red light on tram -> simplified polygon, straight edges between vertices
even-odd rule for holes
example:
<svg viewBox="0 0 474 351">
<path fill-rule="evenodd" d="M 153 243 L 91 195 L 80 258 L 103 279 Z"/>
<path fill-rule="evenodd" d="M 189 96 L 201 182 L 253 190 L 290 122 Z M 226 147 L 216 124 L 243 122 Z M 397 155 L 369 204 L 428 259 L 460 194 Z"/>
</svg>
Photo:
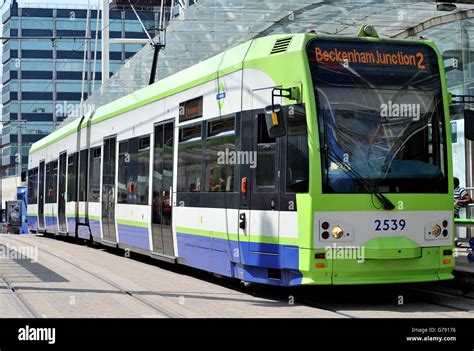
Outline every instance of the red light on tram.
<svg viewBox="0 0 474 351">
<path fill-rule="evenodd" d="M 241 180 L 241 192 L 245 194 L 247 193 L 247 179 L 248 181 L 247 177 L 243 177 Z"/>
<path fill-rule="evenodd" d="M 315 266 L 317 268 L 324 268 L 325 266 L 325 264 L 323 263 L 316 263 Z"/>
<path fill-rule="evenodd" d="M 447 265 L 451 264 L 451 259 L 444 259 L 443 262 L 443 264 Z"/>
</svg>

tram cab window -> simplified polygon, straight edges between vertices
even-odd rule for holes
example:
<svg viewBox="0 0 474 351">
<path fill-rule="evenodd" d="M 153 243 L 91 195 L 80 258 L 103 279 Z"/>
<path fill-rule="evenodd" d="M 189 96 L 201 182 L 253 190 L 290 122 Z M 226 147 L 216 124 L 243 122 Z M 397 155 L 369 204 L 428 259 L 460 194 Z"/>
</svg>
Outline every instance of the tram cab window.
<svg viewBox="0 0 474 351">
<path fill-rule="evenodd" d="M 233 184 L 235 178 L 234 173 L 235 169 L 234 164 L 225 158 L 233 157 L 231 156 L 235 151 L 235 117 L 234 117 L 207 122 L 208 127 L 206 145 L 206 155 L 205 159 L 206 167 L 206 176 L 205 191 L 210 192 L 232 192 L 234 188 Z"/>
<path fill-rule="evenodd" d="M 178 172 L 177 176 L 178 186 L 178 191 L 183 192 L 201 192 L 201 170 L 202 148 L 202 128 L 200 123 L 189 127 L 184 127 L 179 130 L 178 159 Z"/>
<path fill-rule="evenodd" d="M 257 145 L 257 155 L 256 178 L 256 182 L 257 188 L 274 188 L 276 185 L 275 179 L 276 164 L 275 166 L 276 158 L 276 139 L 269 136 L 266 125 L 264 114 L 258 114 Z"/>
<path fill-rule="evenodd" d="M 303 193 L 308 192 L 309 186 L 309 175 L 308 152 L 308 141 L 306 120 L 305 109 L 300 105 L 293 105 L 288 113 L 287 124 L 287 164 L 286 187 L 286 192 Z"/>
</svg>

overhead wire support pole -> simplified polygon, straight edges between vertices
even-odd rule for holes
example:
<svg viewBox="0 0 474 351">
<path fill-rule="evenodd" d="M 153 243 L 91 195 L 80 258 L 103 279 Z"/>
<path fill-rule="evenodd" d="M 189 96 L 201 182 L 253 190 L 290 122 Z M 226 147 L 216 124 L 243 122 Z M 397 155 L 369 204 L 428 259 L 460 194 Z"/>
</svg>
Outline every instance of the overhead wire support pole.
<svg viewBox="0 0 474 351">
<path fill-rule="evenodd" d="M 86 39 L 87 47 L 87 98 L 89 98 L 91 94 L 91 75 L 92 77 L 91 70 L 91 63 L 92 65 L 91 58 L 91 43 L 92 39 Z M 90 0 L 88 0 L 88 10 L 89 14 L 88 19 L 88 25 L 86 29 L 86 37 L 88 37 L 92 38 L 92 8 L 90 4 Z"/>
<path fill-rule="evenodd" d="M 162 43 L 161 33 L 163 33 L 164 38 L 162 39 L 165 40 L 166 34 L 164 30 L 163 22 L 164 8 L 164 0 L 162 0 L 161 3 L 160 14 L 159 27 L 158 32 L 159 30 L 159 36 L 160 42 L 158 43 L 154 43 L 154 53 L 151 72 L 150 75 L 149 85 L 153 84 L 155 82 L 157 66 L 158 62 L 159 51 L 166 46 L 164 42 Z"/>
<path fill-rule="evenodd" d="M 153 58 L 152 65 L 149 82 L 149 85 L 153 84 L 155 81 L 159 52 L 163 48 L 165 47 L 165 44 L 161 43 L 161 32 L 165 32 L 164 31 L 162 24 L 164 4 L 163 0 L 161 3 L 160 16 L 159 30 L 160 34 L 160 42 L 158 43 L 155 42 L 144 25 L 133 5 L 131 7 L 140 23 L 150 42 L 154 49 L 154 53 Z"/>
<path fill-rule="evenodd" d="M 100 17 L 100 10 L 99 12 L 100 6 L 100 0 L 98 0 L 98 5 L 96 13 L 96 27 L 95 38 L 94 53 L 93 66 L 92 81 L 92 85 L 91 94 L 93 94 L 95 90 L 96 69 L 97 56 L 98 44 L 99 23 Z"/>
<path fill-rule="evenodd" d="M 80 99 L 81 108 L 84 101 L 85 86 L 86 74 L 86 67 L 88 56 L 88 46 L 89 40 L 85 39 L 84 47 L 83 68 L 82 72 L 81 91 L 81 101 Z M 90 5 L 89 0 L 87 5 L 86 26 L 86 37 L 89 36 L 90 38 Z"/>
<path fill-rule="evenodd" d="M 102 0 L 102 31 L 101 29 L 102 35 L 102 90 L 105 83 L 109 77 L 110 68 L 109 63 L 110 58 L 109 55 L 110 50 L 109 45 L 109 10 L 110 12 L 109 4 L 109 0 Z"/>
<path fill-rule="evenodd" d="M 154 45 L 154 50 L 152 66 L 150 74 L 149 85 L 153 84 L 155 81 L 156 72 L 158 57 L 160 48 L 156 45 Z"/>
<path fill-rule="evenodd" d="M 17 166 L 16 164 L 15 171 L 18 172 L 18 176 L 21 176 L 23 162 L 22 161 L 22 145 L 19 141 L 18 145 L 18 149 L 16 154 L 15 155 Z M 23 119 L 20 119 L 16 120 L 12 120 L 8 123 L 17 128 L 17 132 L 21 137 L 21 131 L 23 127 L 25 127 L 28 121 Z M 18 166 L 18 170 L 16 169 Z"/>
</svg>

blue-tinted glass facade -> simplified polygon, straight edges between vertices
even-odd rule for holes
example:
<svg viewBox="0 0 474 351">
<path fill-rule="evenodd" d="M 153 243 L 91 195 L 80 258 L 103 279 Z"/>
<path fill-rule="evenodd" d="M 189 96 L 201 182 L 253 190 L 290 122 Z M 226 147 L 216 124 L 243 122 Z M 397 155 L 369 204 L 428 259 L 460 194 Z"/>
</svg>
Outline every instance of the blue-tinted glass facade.
<svg viewBox="0 0 474 351">
<path fill-rule="evenodd" d="M 101 69 L 101 33 L 99 32 L 98 50 L 95 71 L 95 83 L 92 80 L 95 40 L 90 40 L 91 60 L 86 63 L 86 69 L 89 73 L 89 78 L 82 87 L 84 51 L 86 28 L 87 11 L 79 9 L 64 9 L 20 8 L 12 7 L 2 15 L 3 37 L 29 37 L 74 36 L 79 38 L 53 41 L 45 39 L 4 40 L 2 56 L 3 69 L 2 84 L 2 126 L 2 150 L 0 170 L 0 177 L 18 175 L 19 171 L 18 162 L 20 149 L 22 156 L 21 162 L 23 171 L 27 168 L 27 156 L 31 144 L 53 131 L 80 102 L 82 89 L 85 99 L 92 90 L 93 83 L 98 90 L 102 78 Z M 110 38 L 147 38 L 133 11 L 110 10 Z M 112 73 L 118 70 L 126 60 L 135 54 L 143 46 L 127 44 L 115 44 L 110 46 L 110 69 Z M 158 14 L 151 11 L 139 11 L 140 18 L 153 35 L 154 29 L 158 27 Z M 91 37 L 95 38 L 97 11 L 91 10 Z"/>
</svg>

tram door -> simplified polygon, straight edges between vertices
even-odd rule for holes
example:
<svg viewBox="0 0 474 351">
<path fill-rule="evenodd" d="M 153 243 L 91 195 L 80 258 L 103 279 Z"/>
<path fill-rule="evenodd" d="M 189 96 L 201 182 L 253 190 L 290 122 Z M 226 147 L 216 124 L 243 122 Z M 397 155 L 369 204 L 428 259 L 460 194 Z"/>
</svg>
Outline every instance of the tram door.
<svg viewBox="0 0 474 351">
<path fill-rule="evenodd" d="M 44 208 L 45 183 L 45 162 L 41 161 L 39 165 L 39 181 L 38 202 L 38 220 L 39 222 L 38 229 L 45 230 Z"/>
<path fill-rule="evenodd" d="M 173 165 L 174 155 L 173 151 L 174 141 L 174 121 L 155 125 L 154 155 L 153 170 L 153 187 L 152 210 L 152 229 L 153 251 L 157 253 L 169 256 L 174 256 L 174 248 L 172 226 L 172 206 L 171 199 L 173 179 Z"/>
<path fill-rule="evenodd" d="M 103 240 L 111 242 L 116 242 L 115 217 L 115 190 L 116 168 L 116 137 L 112 137 L 104 139 L 103 167 L 102 186 L 102 220 Z"/>
<path fill-rule="evenodd" d="M 58 210 L 59 228 L 59 232 L 63 233 L 67 233 L 66 214 L 65 215 L 66 207 L 66 180 L 67 158 L 67 153 L 62 153 L 59 158 L 59 179 L 58 196 L 59 194 L 58 203 Z"/>
</svg>

